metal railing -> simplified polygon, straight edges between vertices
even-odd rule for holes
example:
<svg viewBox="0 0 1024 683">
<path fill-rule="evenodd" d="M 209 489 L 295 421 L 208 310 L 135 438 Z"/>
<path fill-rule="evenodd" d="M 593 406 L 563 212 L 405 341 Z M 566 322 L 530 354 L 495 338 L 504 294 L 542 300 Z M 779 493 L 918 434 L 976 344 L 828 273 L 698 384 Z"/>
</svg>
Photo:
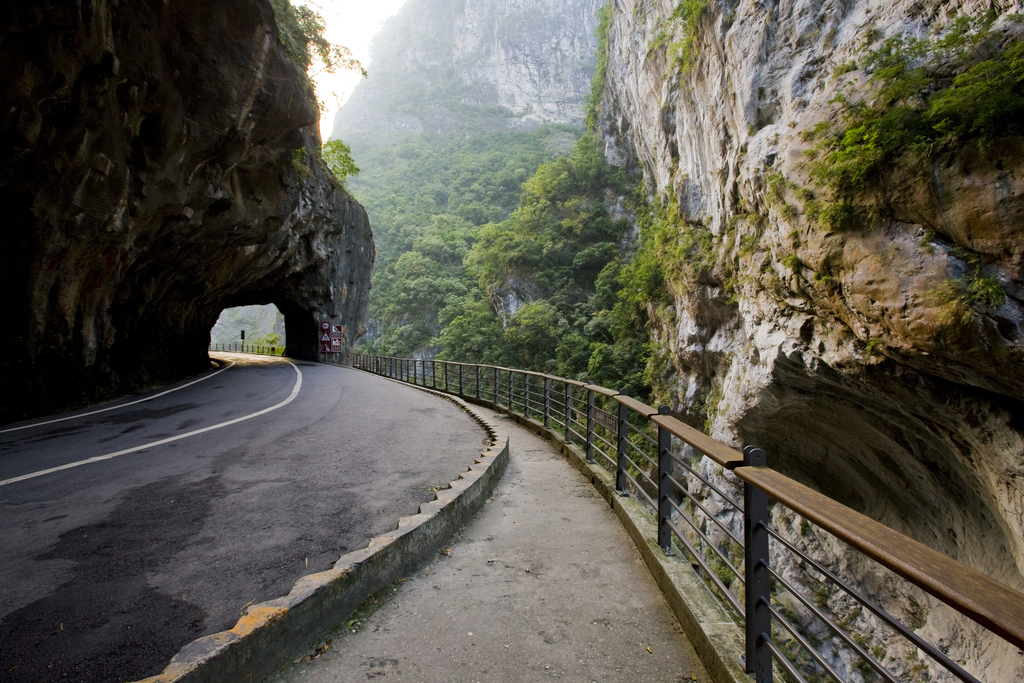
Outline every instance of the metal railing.
<svg viewBox="0 0 1024 683">
<path fill-rule="evenodd" d="M 581 448 L 587 460 L 613 473 L 618 494 L 637 498 L 657 517 L 657 543 L 667 554 L 681 553 L 745 629 L 745 667 L 757 683 L 770 683 L 775 675 L 796 683 L 833 680 L 839 683 L 876 680 L 898 683 L 915 671 L 938 668 L 958 680 L 975 683 L 979 681 L 938 647 L 878 605 L 824 559 L 811 558 L 796 537 L 806 535 L 804 525 L 815 525 L 910 583 L 904 590 L 921 589 L 1018 648 L 1024 648 L 1024 595 L 769 468 L 765 452 L 750 445 L 741 453 L 671 416 L 668 406 L 655 409 L 612 389 L 546 374 L 494 366 L 425 359 L 405 359 L 354 354 L 354 367 L 504 408 L 536 422 L 558 439 Z M 885 641 L 900 637 L 933 663 L 922 668 L 902 656 L 886 657 Z M 703 456 L 722 469 L 701 466 Z M 784 507 L 769 510 L 769 497 Z M 686 458 L 687 446 L 696 454 Z"/>
<path fill-rule="evenodd" d="M 277 346 L 257 345 L 241 343 L 227 343 L 210 344 L 207 351 L 216 351 L 246 353 L 264 355 L 284 356 L 285 346 Z"/>
</svg>

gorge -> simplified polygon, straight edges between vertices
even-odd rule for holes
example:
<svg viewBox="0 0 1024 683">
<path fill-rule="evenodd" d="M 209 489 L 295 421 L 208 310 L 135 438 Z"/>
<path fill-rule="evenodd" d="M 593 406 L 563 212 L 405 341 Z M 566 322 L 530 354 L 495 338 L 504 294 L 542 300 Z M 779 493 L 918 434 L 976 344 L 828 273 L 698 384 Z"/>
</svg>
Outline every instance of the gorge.
<svg viewBox="0 0 1024 683">
<path fill-rule="evenodd" d="M 775 3 L 756 0 L 559 0 L 410 0 L 378 35 L 369 74 L 339 115 L 333 135 L 348 143 L 362 174 L 347 181 L 360 206 L 318 160 L 317 112 L 300 66 L 287 54 L 271 3 L 260 0 L 205 3 L 17 2 L 1 8 L 4 109 L 0 121 L 3 311 L 14 330 L 1 366 L 9 388 L 0 409 L 4 422 L 111 396 L 206 368 L 210 329 L 224 307 L 274 302 L 285 316 L 290 356 L 315 359 L 314 322 L 329 318 L 366 352 L 514 365 L 627 389 L 732 445 L 763 447 L 772 467 L 1018 590 L 1024 587 L 1024 309 L 1022 302 L 1024 164 L 1021 3 L 1002 0 L 798 0 Z M 968 667 L 998 681 L 1024 678 L 1020 653 L 861 562 L 828 537 L 779 517 L 800 543 L 839 558 L 837 569 L 872 587 L 873 596 Z M 983 104 L 994 86 L 1003 100 L 980 128 L 951 111 L 949 93 Z M 928 679 L 907 651 L 879 640 L 884 660 L 911 680 Z M 869 639 L 875 624 L 861 615 L 853 624 Z"/>
</svg>

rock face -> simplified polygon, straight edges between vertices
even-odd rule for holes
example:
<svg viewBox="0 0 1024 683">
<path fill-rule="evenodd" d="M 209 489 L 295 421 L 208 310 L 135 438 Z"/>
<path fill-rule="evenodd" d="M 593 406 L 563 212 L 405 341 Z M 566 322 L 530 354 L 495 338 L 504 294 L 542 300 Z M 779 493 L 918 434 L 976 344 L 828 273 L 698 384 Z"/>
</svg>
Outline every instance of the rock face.
<svg viewBox="0 0 1024 683">
<path fill-rule="evenodd" d="M 12 327 L 2 363 L 6 386 L 0 417 L 9 419 L 123 391 L 207 367 L 209 331 L 223 307 L 274 302 L 286 317 L 290 356 L 316 358 L 316 323 L 323 317 L 345 328 L 347 346 L 363 329 L 374 248 L 365 212 L 305 150 L 318 150 L 317 116 L 298 68 L 283 54 L 272 9 L 266 0 L 119 3 L 95 0 L 67 3 L 14 0 L 0 8 L 3 111 L 0 115 L 0 202 L 4 217 L 0 279 L 4 290 L 3 317 Z"/>
<path fill-rule="evenodd" d="M 799 188 L 810 188 L 801 133 L 836 115 L 832 99 L 843 86 L 862 91 L 866 75 L 839 69 L 881 39 L 900 34 L 923 35 L 958 13 L 982 15 L 991 5 L 977 2 L 797 0 L 780 4 L 711 0 L 691 28 L 671 17 L 677 6 L 667 0 L 613 0 L 603 122 L 610 160 L 643 167 L 651 193 L 676 202 L 691 228 L 711 233 L 712 266 L 689 280 L 670 282 L 673 307 L 655 315 L 656 335 L 671 362 L 676 409 L 695 418 L 711 418 L 715 436 L 738 445 L 756 443 L 768 452 L 771 465 L 843 502 L 1018 589 L 1024 587 L 1024 312 L 1021 295 L 1024 209 L 1024 141 L 1006 138 L 985 155 L 972 146 L 934 165 L 932 187 L 902 194 L 888 215 L 850 232 L 827 229 L 807 215 Z M 954 640 L 950 654 L 992 680 L 1020 680 L 1024 675 L 1017 653 L 997 638 L 967 636 L 929 599 L 900 597 L 900 589 L 878 579 L 879 592 L 902 616 L 914 612 L 923 633 Z M 982 275 L 998 282 L 1006 297 L 999 306 L 958 304 L 962 322 L 950 324 L 944 287 L 972 270 L 965 254 L 975 254 Z M 673 46 L 692 38 L 689 65 L 672 57 Z M 867 575 L 854 557 L 842 559 L 854 574 Z M 996 12 L 1019 11 L 1019 4 L 995 2 Z M 1016 31 L 1003 17 L 995 25 Z"/>
<path fill-rule="evenodd" d="M 513 127 L 547 123 L 580 124 L 593 73 L 599 0 L 409 0 L 375 37 L 370 78 L 359 85 L 336 119 L 332 136 L 347 139 L 354 134 L 369 135 L 381 143 L 392 142 L 404 133 L 448 132 L 467 124 L 478 125 L 481 107 L 504 108 L 493 111 L 490 126 Z M 447 105 L 453 95 L 471 108 L 463 111 Z"/>
</svg>

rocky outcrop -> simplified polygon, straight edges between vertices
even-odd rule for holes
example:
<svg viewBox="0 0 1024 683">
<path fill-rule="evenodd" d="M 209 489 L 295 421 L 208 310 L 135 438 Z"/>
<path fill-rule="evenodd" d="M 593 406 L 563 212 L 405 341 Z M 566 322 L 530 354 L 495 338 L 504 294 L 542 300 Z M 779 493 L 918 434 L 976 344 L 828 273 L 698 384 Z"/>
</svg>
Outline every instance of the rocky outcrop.
<svg viewBox="0 0 1024 683">
<path fill-rule="evenodd" d="M 678 205 L 688 230 L 710 233 L 710 254 L 691 255 L 711 265 L 669 282 L 673 306 L 654 315 L 657 336 L 670 364 L 677 410 L 696 419 L 710 419 L 715 436 L 735 444 L 756 443 L 768 452 L 771 465 L 851 506 L 1017 588 L 1024 587 L 1024 335 L 1022 284 L 1024 161 L 1021 139 L 1004 139 L 984 154 L 974 145 L 935 163 L 930 181 L 905 187 L 888 211 L 851 230 L 832 229 L 810 216 L 809 199 L 817 193 L 808 176 L 805 133 L 836 116 L 836 93 L 865 93 L 867 75 L 847 66 L 883 38 L 900 34 L 924 35 L 958 13 L 982 15 L 989 3 L 959 2 L 798 0 L 779 4 L 712 0 L 687 23 L 669 0 L 613 0 L 603 122 L 610 160 L 643 167 L 651 193 Z M 925 597 L 906 598 L 887 580 L 871 580 L 900 614 L 916 613 L 911 622 L 939 638 L 975 670 L 1001 671 L 1007 681 L 1023 676 L 1016 653 L 996 638 L 969 638 Z M 997 282 L 1006 298 L 994 305 L 967 301 L 949 289 L 974 276 Z M 862 578 L 866 571 L 852 557 L 843 564 Z M 1019 5 L 997 1 L 996 12 L 1020 11 Z M 1003 17 L 996 28 L 1018 31 Z"/>
<path fill-rule="evenodd" d="M 286 316 L 290 356 L 316 358 L 315 323 L 323 317 L 345 328 L 348 343 L 362 332 L 374 249 L 366 214 L 307 150 L 318 150 L 317 115 L 304 74 L 284 55 L 271 6 L 266 0 L 217 0 L 213 2 L 13 1 L 0 8 L 3 110 L 0 114 L 0 202 L 4 218 L 0 272 L 9 335 L 2 364 L 6 387 L 1 418 L 9 419 L 126 390 L 208 367 L 209 332 L 223 307 L 274 302 Z"/>
<path fill-rule="evenodd" d="M 354 134 L 371 136 L 378 144 L 390 144 L 409 134 L 454 132 L 468 125 L 470 130 L 528 126 L 543 123 L 580 124 L 593 73 L 599 0 L 409 0 L 375 37 L 370 78 L 359 85 L 336 119 L 332 136 L 348 139 Z"/>
</svg>

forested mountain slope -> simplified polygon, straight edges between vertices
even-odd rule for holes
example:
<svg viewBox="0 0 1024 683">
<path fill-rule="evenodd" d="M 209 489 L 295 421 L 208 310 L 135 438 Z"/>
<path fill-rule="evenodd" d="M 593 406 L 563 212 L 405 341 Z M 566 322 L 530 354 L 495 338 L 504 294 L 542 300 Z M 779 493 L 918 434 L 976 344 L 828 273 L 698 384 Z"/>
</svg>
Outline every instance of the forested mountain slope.
<svg viewBox="0 0 1024 683">
<path fill-rule="evenodd" d="M 373 282 L 370 331 L 363 344 L 376 351 L 405 355 L 466 352 L 473 347 L 478 358 L 500 356 L 505 329 L 549 325 L 553 309 L 520 306 L 552 293 L 554 282 L 542 286 L 528 278 L 518 278 L 513 286 L 499 286 L 493 278 L 481 283 L 479 269 L 487 269 L 481 234 L 493 235 L 518 205 L 523 186 L 543 164 L 571 153 L 580 137 L 595 64 L 599 2 L 592 0 L 463 3 L 446 0 L 412 0 L 376 36 L 367 80 L 361 83 L 337 117 L 333 134 L 349 144 L 362 173 L 347 184 L 368 209 L 379 252 Z M 606 210 L 605 187 L 616 186 L 609 206 L 630 189 L 604 164 L 595 141 L 575 156 L 592 204 L 578 209 L 597 222 L 613 223 Z M 623 227 L 576 231 L 569 243 L 560 246 L 571 264 L 575 250 L 588 248 L 591 242 L 618 242 Z M 563 319 L 570 308 L 593 294 L 592 278 L 611 259 L 613 249 L 584 256 L 591 284 L 563 306 Z M 444 326 L 456 319 L 471 321 L 479 336 L 475 341 L 439 337 Z M 548 353 L 546 349 L 508 358 L 521 364 Z M 576 191 L 562 184 L 563 202 Z M 463 261 L 474 248 L 477 255 Z"/>
</svg>

